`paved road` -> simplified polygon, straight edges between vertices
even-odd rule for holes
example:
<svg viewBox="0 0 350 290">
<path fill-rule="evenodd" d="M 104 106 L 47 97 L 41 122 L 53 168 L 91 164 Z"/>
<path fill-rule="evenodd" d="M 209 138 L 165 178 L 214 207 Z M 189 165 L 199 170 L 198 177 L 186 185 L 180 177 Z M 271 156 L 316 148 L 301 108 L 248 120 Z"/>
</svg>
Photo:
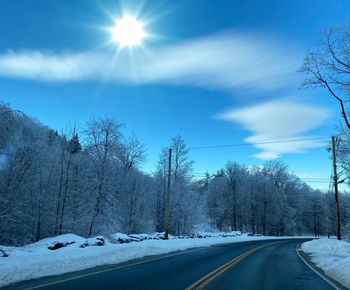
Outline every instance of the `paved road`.
<svg viewBox="0 0 350 290">
<path fill-rule="evenodd" d="M 301 261 L 296 252 L 296 246 L 306 240 L 270 240 L 239 243 L 221 245 L 185 251 L 167 255 L 142 259 L 118 265 L 101 267 L 69 274 L 24 282 L 12 286 L 6 289 L 41 289 L 46 290 L 63 289 L 67 290 L 88 289 L 187 289 L 233 289 L 237 290 L 254 289 L 265 290 L 280 289 L 284 290 L 293 289 L 305 289 L 312 290 L 335 289 L 311 270 Z"/>
</svg>

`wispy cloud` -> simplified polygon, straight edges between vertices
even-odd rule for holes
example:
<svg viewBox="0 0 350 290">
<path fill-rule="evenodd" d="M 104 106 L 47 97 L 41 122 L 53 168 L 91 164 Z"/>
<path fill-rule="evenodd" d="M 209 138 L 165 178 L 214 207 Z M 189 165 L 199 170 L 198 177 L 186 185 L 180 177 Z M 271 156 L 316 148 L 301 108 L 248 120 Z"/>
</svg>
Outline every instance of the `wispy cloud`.
<svg viewBox="0 0 350 290">
<path fill-rule="evenodd" d="M 99 65 L 94 64 L 98 55 L 91 55 L 91 62 L 87 62 L 90 58 L 89 53 L 71 54 L 54 54 L 49 52 L 33 51 L 24 51 L 10 51 L 4 54 L 0 55 L 0 75 L 7 77 L 24 78 L 39 81 L 70 81 L 85 80 L 91 78 L 100 71 Z"/>
<path fill-rule="evenodd" d="M 283 45 L 276 39 L 262 35 L 227 33 L 195 39 L 169 46 L 154 48 L 149 48 L 147 52 L 140 50 L 135 51 L 131 58 L 126 52 L 116 58 L 113 54 L 106 52 L 58 53 L 43 51 L 10 51 L 0 55 L 0 76 L 6 77 L 30 79 L 35 81 L 60 82 L 95 80 L 103 80 L 134 84 L 157 83 L 166 83 L 190 85 L 208 88 L 221 88 L 225 89 L 246 88 L 264 90 L 269 90 L 285 86 L 296 77 L 295 71 L 300 63 L 300 55 L 298 49 L 294 48 L 289 44 Z"/>
<path fill-rule="evenodd" d="M 323 146 L 324 144 L 316 140 L 307 140 L 298 142 L 259 144 L 254 143 L 279 140 L 310 139 L 305 133 L 320 126 L 327 120 L 329 113 L 327 109 L 320 107 L 299 103 L 286 99 L 282 99 L 242 108 L 230 110 L 220 114 L 217 117 L 224 120 L 239 123 L 246 129 L 253 134 L 244 141 L 251 143 L 257 148 L 263 150 L 253 156 L 263 159 L 275 159 L 287 153 L 301 153 L 308 149 Z"/>
</svg>

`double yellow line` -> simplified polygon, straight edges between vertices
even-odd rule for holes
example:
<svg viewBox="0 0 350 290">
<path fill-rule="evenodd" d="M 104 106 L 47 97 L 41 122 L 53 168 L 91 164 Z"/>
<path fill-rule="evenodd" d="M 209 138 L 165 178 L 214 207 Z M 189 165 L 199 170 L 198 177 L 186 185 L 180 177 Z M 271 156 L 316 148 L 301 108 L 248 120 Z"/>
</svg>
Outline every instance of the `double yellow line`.
<svg viewBox="0 0 350 290">
<path fill-rule="evenodd" d="M 221 266 L 217 268 L 208 274 L 196 281 L 184 290 L 202 289 L 204 288 L 210 283 L 223 273 L 234 266 L 242 260 L 248 256 L 262 248 L 269 246 L 273 244 L 279 243 L 281 242 L 274 242 L 266 244 L 256 247 L 250 250 L 245 252 Z"/>
</svg>

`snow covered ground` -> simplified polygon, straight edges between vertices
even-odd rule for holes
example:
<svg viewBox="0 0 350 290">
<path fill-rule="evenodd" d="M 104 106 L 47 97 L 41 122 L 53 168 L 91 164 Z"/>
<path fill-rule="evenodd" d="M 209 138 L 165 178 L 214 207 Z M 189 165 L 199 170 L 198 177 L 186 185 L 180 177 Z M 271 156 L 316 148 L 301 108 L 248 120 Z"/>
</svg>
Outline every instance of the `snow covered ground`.
<svg viewBox="0 0 350 290">
<path fill-rule="evenodd" d="M 243 235 L 232 233 L 218 233 L 214 234 L 202 233 L 206 238 L 187 238 L 181 237 L 164 240 L 156 239 L 161 235 L 134 235 L 133 241 L 142 239 L 142 242 L 125 242 L 128 236 L 120 233 L 112 235 L 110 238 L 113 243 L 106 239 L 103 246 L 93 246 L 101 242 L 100 237 L 87 239 L 73 234 L 67 234 L 51 238 L 44 239 L 35 243 L 21 247 L 8 247 L 0 246 L 8 255 L 8 257 L 3 257 L 0 251 L 0 287 L 19 281 L 60 274 L 81 270 L 97 266 L 119 263 L 134 259 L 152 255 L 164 254 L 175 251 L 218 244 L 267 239 L 280 238 L 282 237 L 262 237 Z M 55 250 L 50 250 L 47 248 L 58 243 L 66 244 L 66 246 Z"/>
<path fill-rule="evenodd" d="M 345 286 L 350 288 L 350 243 L 343 241 L 339 241 L 335 239 L 329 239 L 321 238 L 323 239 L 314 240 L 307 242 L 303 243 L 301 248 L 305 252 L 311 255 L 311 260 L 319 267 L 324 270 L 325 273 L 333 279 L 338 281 Z"/>
</svg>

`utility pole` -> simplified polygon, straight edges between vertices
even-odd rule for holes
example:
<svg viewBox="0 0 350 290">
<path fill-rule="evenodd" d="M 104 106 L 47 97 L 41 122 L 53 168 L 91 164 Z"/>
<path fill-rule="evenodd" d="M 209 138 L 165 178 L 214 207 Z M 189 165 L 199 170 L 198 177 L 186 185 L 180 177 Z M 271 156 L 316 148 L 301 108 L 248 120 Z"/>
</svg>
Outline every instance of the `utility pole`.
<svg viewBox="0 0 350 290">
<path fill-rule="evenodd" d="M 330 238 L 330 234 L 329 219 L 329 204 L 328 200 L 329 190 L 326 194 L 325 200 L 326 214 L 327 215 L 326 218 L 326 230 L 328 239 Z"/>
<path fill-rule="evenodd" d="M 336 151 L 335 146 L 336 141 L 334 136 L 332 136 L 332 150 L 333 170 L 333 179 L 335 195 L 336 215 L 336 219 L 337 239 L 340 240 L 341 240 L 341 236 L 340 219 L 339 204 L 338 191 L 338 180 L 336 162 Z"/>
<path fill-rule="evenodd" d="M 165 234 L 164 239 L 166 239 L 166 241 L 169 237 L 170 219 L 170 197 L 171 179 L 171 170 L 172 150 L 173 149 L 169 148 L 168 159 L 168 180 L 167 187 L 166 200 L 165 219 Z"/>
</svg>

